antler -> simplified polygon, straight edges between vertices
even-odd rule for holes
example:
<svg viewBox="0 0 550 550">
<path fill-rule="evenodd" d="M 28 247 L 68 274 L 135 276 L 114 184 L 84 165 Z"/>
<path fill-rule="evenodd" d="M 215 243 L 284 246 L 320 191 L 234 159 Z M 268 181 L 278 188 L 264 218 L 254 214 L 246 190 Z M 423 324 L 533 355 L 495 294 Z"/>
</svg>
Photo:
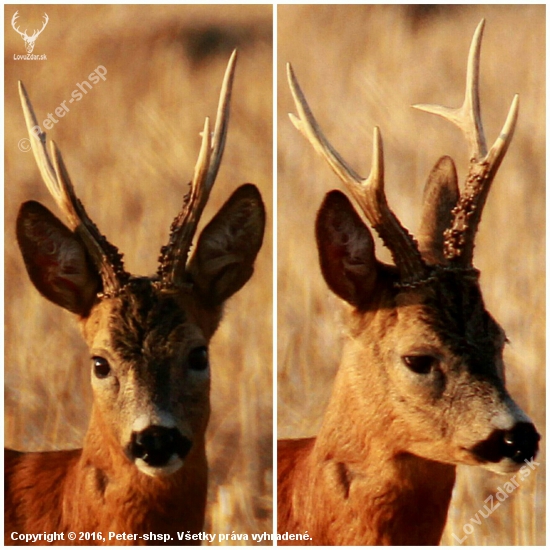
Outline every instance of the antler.
<svg viewBox="0 0 550 550">
<path fill-rule="evenodd" d="M 373 156 L 371 173 L 367 179 L 361 178 L 343 159 L 324 136 L 312 113 L 291 67 L 288 63 L 287 68 L 289 84 L 299 117 L 289 114 L 292 123 L 308 140 L 314 148 L 326 161 L 349 190 L 362 209 L 365 215 L 390 251 L 403 279 L 407 281 L 420 280 L 426 276 L 427 269 L 414 239 L 402 225 L 388 206 L 384 191 L 384 172 L 382 139 L 378 127 L 374 127 L 373 140 Z"/>
<path fill-rule="evenodd" d="M 177 215 L 172 224 L 169 243 L 161 249 L 160 263 L 158 273 L 163 286 L 167 288 L 176 287 L 183 283 L 188 254 L 196 229 L 214 183 L 221 163 L 228 128 L 231 94 L 237 57 L 236 49 L 230 57 L 222 85 L 213 136 L 211 135 L 209 118 L 206 118 L 202 136 L 202 141 L 189 192 L 184 198 L 184 202 L 181 212 Z"/>
<path fill-rule="evenodd" d="M 450 108 L 437 105 L 417 104 L 415 108 L 439 115 L 457 125 L 463 133 L 469 145 L 470 167 L 464 190 L 456 207 L 453 211 L 453 220 L 449 229 L 445 231 L 444 253 L 446 258 L 467 267 L 472 265 L 475 236 L 492 182 L 511 142 L 517 119 L 519 106 L 519 95 L 515 95 L 503 128 L 489 151 L 487 149 L 481 117 L 479 94 L 479 72 L 481 43 L 485 22 L 484 18 L 479 24 L 473 36 L 468 58 L 465 99 L 461 108 Z"/>
<path fill-rule="evenodd" d="M 19 81 L 19 92 L 27 128 L 33 153 L 40 172 L 47 187 L 57 204 L 66 216 L 69 227 L 79 235 L 102 278 L 104 295 L 115 295 L 122 288 L 129 278 L 123 267 L 122 256 L 115 247 L 108 242 L 88 216 L 82 204 L 75 193 L 59 150 L 54 142 L 50 142 L 51 157 L 47 150 L 46 143 L 46 133 L 42 132 L 38 123 L 30 100 L 23 84 Z"/>
</svg>

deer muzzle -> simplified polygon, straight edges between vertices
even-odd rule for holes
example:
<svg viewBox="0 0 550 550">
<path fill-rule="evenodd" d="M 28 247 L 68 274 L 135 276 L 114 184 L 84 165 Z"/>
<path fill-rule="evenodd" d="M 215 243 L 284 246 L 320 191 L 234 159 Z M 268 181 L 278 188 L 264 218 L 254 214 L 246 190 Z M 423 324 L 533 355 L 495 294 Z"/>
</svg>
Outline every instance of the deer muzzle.
<svg viewBox="0 0 550 550">
<path fill-rule="evenodd" d="M 478 460 L 483 463 L 489 469 L 501 473 L 505 473 L 518 470 L 525 462 L 534 458 L 538 454 L 540 436 L 535 427 L 531 422 L 518 422 L 510 429 L 506 430 L 500 429 L 496 429 L 484 440 L 475 445 L 471 450 Z"/>
<path fill-rule="evenodd" d="M 183 436 L 177 428 L 169 428 L 162 426 L 152 425 L 140 431 L 132 432 L 131 439 L 126 451 L 128 456 L 143 473 L 152 476 L 163 476 L 172 474 L 180 468 L 192 447 L 192 443 L 188 438 Z"/>
</svg>

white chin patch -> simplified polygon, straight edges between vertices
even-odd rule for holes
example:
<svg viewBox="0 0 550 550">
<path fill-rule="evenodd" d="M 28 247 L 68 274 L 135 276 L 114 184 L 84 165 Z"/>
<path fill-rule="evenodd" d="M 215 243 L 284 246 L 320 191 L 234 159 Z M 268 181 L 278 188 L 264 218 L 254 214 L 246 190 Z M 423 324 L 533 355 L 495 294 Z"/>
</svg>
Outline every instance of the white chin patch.
<svg viewBox="0 0 550 550">
<path fill-rule="evenodd" d="M 518 471 L 525 463 L 518 463 L 508 458 L 506 458 L 497 463 L 488 463 L 480 465 L 485 469 L 491 471 L 495 473 L 503 475 L 513 473 Z"/>
<path fill-rule="evenodd" d="M 139 458 L 135 460 L 136 467 L 143 473 L 152 477 L 165 477 L 174 473 L 183 466 L 183 460 L 178 455 L 174 453 L 166 465 L 160 467 L 148 465 L 144 460 Z"/>
</svg>

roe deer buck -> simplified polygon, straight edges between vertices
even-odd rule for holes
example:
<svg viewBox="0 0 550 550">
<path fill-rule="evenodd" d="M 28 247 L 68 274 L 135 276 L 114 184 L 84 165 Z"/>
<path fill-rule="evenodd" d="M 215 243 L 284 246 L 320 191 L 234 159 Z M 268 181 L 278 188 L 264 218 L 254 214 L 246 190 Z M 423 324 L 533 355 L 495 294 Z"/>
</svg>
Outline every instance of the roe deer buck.
<svg viewBox="0 0 550 550">
<path fill-rule="evenodd" d="M 82 450 L 27 453 L 6 450 L 5 529 L 6 544 L 15 544 L 11 534 L 64 533 L 67 542 L 67 532 L 95 534 L 96 538 L 83 544 L 159 544 L 200 544 L 196 541 L 179 540 L 178 535 L 201 533 L 205 514 L 207 482 L 205 431 L 209 417 L 210 370 L 207 346 L 220 321 L 224 301 L 241 288 L 252 275 L 254 262 L 262 243 L 265 221 L 264 206 L 258 190 L 252 183 L 239 187 L 201 233 L 196 249 L 188 261 L 191 244 L 219 168 L 225 144 L 236 59 L 234 51 L 226 70 L 213 134 L 207 117 L 193 178 L 181 211 L 172 223 L 169 244 L 161 249 L 158 272 L 154 277 L 135 277 L 125 271 L 120 253 L 99 232 L 75 194 L 60 153 L 52 141 L 50 155 L 25 90 L 20 84 L 20 95 L 34 155 L 46 185 L 68 220 L 68 229 L 42 205 L 33 201 L 22 204 L 17 221 L 17 237 L 30 279 L 42 295 L 77 316 L 91 355 L 91 377 L 94 398 L 90 422 Z M 171 539 L 146 540 L 150 533 Z M 111 538 L 126 534 L 134 535 L 134 540 Z"/>
<path fill-rule="evenodd" d="M 418 244 L 386 204 L 382 142 L 378 128 L 374 129 L 373 167 L 367 180 L 359 177 L 326 140 L 314 118 L 289 64 L 287 74 L 299 117 L 290 115 L 292 121 L 342 180 L 392 255 L 395 267 L 376 260 L 373 237 L 345 195 L 337 190 L 328 193 L 317 215 L 316 236 L 322 274 L 331 290 L 350 305 L 343 356 L 318 437 L 278 442 L 278 532 L 309 533 L 307 544 L 322 545 L 438 544 L 444 527 L 458 464 L 479 465 L 499 473 L 514 472 L 537 453 L 539 436 L 533 424 L 507 393 L 504 378 L 503 349 L 506 338 L 503 330 L 485 309 L 479 284 L 479 272 L 472 266 L 474 239 L 489 188 L 512 138 L 518 111 L 518 97 L 514 98 L 503 130 L 488 153 L 480 117 L 478 82 L 482 21 L 475 33 L 469 54 L 465 103 L 459 110 L 421 104 L 415 107 L 444 116 L 460 127 L 468 140 L 470 165 L 463 191 L 459 191 L 454 163 L 448 156 L 439 159 L 427 180 Z"/>
</svg>

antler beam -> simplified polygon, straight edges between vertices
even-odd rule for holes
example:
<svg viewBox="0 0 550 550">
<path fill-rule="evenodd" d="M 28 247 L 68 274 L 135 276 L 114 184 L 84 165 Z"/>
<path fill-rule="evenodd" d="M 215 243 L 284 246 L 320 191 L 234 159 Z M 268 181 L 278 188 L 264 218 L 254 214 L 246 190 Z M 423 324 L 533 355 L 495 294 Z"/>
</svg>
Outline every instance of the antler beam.
<svg viewBox="0 0 550 550">
<path fill-rule="evenodd" d="M 181 211 L 172 224 L 170 238 L 168 245 L 162 248 L 158 273 L 165 287 L 176 287 L 183 282 L 188 255 L 196 229 L 216 178 L 222 159 L 227 133 L 229 120 L 231 95 L 237 58 L 236 49 L 230 57 L 222 85 L 213 136 L 210 132 L 210 118 L 206 118 L 202 136 L 202 141 L 189 192 L 184 198 L 184 204 Z"/>
<path fill-rule="evenodd" d="M 287 71 L 289 84 L 299 117 L 289 113 L 290 119 L 294 125 L 306 138 L 346 186 L 362 209 L 365 215 L 390 251 L 403 279 L 407 281 L 419 280 L 426 276 L 427 269 L 414 239 L 402 225 L 388 206 L 384 190 L 383 144 L 379 129 L 375 126 L 373 134 L 373 157 L 371 173 L 367 179 L 361 178 L 343 159 L 324 136 L 311 111 L 290 64 L 287 64 Z"/>
<path fill-rule="evenodd" d="M 38 167 L 44 182 L 58 206 L 66 217 L 69 227 L 78 234 L 84 243 L 88 252 L 101 275 L 104 295 L 114 295 L 121 289 L 129 278 L 129 274 L 125 272 L 122 260 L 122 255 L 115 246 L 111 245 L 99 231 L 87 214 L 82 204 L 76 195 L 61 155 L 59 150 L 54 142 L 50 142 L 51 157 L 47 150 L 46 141 L 46 133 L 41 131 L 31 103 L 23 83 L 19 81 L 19 93 L 32 150 Z"/>
<path fill-rule="evenodd" d="M 489 151 L 487 149 L 481 116 L 479 93 L 479 73 L 481 44 L 485 22 L 483 19 L 479 24 L 473 36 L 468 58 L 465 99 L 461 108 L 452 108 L 435 105 L 419 104 L 412 107 L 441 116 L 459 127 L 468 142 L 470 159 L 470 168 L 464 189 L 454 214 L 451 226 L 445 233 L 445 257 L 463 266 L 471 266 L 473 259 L 474 240 L 491 184 L 512 140 L 519 109 L 519 95 L 515 95 L 502 130 Z"/>
</svg>

